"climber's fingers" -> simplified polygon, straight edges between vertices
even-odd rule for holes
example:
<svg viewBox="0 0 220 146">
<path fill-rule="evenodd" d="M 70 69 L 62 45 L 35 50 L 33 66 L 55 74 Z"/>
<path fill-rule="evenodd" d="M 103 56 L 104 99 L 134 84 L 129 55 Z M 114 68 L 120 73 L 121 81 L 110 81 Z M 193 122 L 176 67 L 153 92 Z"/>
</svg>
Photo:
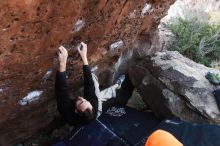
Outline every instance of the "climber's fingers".
<svg viewBox="0 0 220 146">
<path fill-rule="evenodd" d="M 60 53 L 66 52 L 67 51 L 65 47 L 61 46 L 58 48 L 58 49 Z"/>
<path fill-rule="evenodd" d="M 58 57 L 60 61 L 65 60 L 66 60 L 68 56 L 68 52 L 65 47 L 61 46 L 58 48 Z"/>
</svg>

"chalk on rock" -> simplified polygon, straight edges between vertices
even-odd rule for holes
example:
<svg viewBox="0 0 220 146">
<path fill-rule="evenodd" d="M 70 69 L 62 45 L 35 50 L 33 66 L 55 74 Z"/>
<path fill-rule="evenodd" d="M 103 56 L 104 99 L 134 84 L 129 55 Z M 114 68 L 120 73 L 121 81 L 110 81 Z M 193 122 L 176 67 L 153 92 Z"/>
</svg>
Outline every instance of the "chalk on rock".
<svg viewBox="0 0 220 146">
<path fill-rule="evenodd" d="M 28 94 L 28 95 L 21 100 L 20 99 L 19 104 L 23 106 L 27 105 L 27 104 L 32 102 L 38 100 L 40 95 L 44 92 L 42 91 L 37 90 L 33 91 L 29 93 Z"/>
<path fill-rule="evenodd" d="M 134 11 L 129 13 L 129 18 L 132 19 L 136 18 L 136 13 L 137 11 L 135 9 Z"/>
<path fill-rule="evenodd" d="M 122 40 L 120 40 L 110 45 L 110 49 L 111 51 L 115 51 L 116 49 L 121 48 L 124 44 Z"/>
<path fill-rule="evenodd" d="M 143 18 L 146 13 L 151 11 L 151 4 L 147 4 L 147 2 L 142 10 L 141 14 L 141 18 L 142 16 Z"/>
<path fill-rule="evenodd" d="M 53 69 L 51 68 L 49 68 L 45 75 L 44 75 L 42 79 L 45 84 L 50 77 L 53 71 Z"/>
<path fill-rule="evenodd" d="M 85 24 L 85 20 L 83 18 L 78 20 L 77 21 L 74 26 L 73 32 L 77 32 L 81 30 L 84 26 Z"/>
<path fill-rule="evenodd" d="M 91 72 L 95 72 L 98 68 L 97 64 L 96 66 L 94 66 L 91 70 Z"/>
</svg>

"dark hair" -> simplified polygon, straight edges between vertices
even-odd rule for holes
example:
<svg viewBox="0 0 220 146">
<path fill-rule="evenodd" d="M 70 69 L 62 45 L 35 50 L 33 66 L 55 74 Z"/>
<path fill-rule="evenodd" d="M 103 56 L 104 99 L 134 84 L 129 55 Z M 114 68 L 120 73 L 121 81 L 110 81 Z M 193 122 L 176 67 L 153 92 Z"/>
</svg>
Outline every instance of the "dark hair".
<svg viewBox="0 0 220 146">
<path fill-rule="evenodd" d="M 93 108 L 92 110 L 88 109 L 87 109 L 83 112 L 78 112 L 78 115 L 80 119 L 81 120 L 86 123 L 88 123 L 96 118 L 96 114 Z"/>
</svg>

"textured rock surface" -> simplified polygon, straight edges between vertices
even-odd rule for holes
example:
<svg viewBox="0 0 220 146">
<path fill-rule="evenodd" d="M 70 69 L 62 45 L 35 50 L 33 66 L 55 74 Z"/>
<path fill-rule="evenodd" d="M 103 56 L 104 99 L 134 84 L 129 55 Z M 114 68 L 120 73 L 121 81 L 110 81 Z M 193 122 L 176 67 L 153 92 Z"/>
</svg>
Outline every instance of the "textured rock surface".
<svg viewBox="0 0 220 146">
<path fill-rule="evenodd" d="M 75 45 L 81 41 L 87 41 L 89 48 L 89 59 L 92 65 L 98 67 L 97 72 L 101 78 L 101 83 L 110 84 L 109 78 L 112 76 L 112 69 L 108 67 L 113 67 L 114 63 L 117 59 L 120 53 L 125 49 L 133 46 L 140 47 L 147 50 L 151 48 L 148 53 L 152 52 L 151 42 L 147 44 L 147 49 L 143 42 L 149 42 L 157 27 L 161 18 L 163 17 L 174 0 L 159 0 L 149 1 L 141 0 L 137 1 L 129 0 L 95 0 L 91 1 L 83 0 L 67 0 L 63 1 L 57 0 L 40 0 L 36 1 L 30 0 L 1 0 L 0 3 L 0 63 L 0 145 L 11 145 L 26 139 L 46 126 L 51 122 L 56 112 L 56 107 L 53 90 L 54 84 L 54 76 L 56 65 L 55 53 L 58 46 L 62 44 L 72 48 L 69 51 L 68 72 L 71 85 L 74 91 L 78 90 L 82 84 L 81 73 L 81 64 L 79 57 L 74 49 Z M 109 47 L 114 43 L 122 40 L 123 46 Z M 21 100 L 28 104 L 21 104 Z"/>
<path fill-rule="evenodd" d="M 212 93 L 217 87 L 212 85 L 205 77 L 206 73 L 212 69 L 196 63 L 189 59 L 184 57 L 177 52 L 168 51 L 166 52 L 158 52 L 152 57 L 147 58 L 142 61 L 130 70 L 130 76 L 132 81 L 143 98 L 146 104 L 151 107 L 154 112 L 158 115 L 166 117 L 177 117 L 184 120 L 197 122 L 208 123 L 216 123 L 220 124 L 220 112 L 218 108 L 214 97 Z M 220 73 L 219 71 L 215 70 L 215 72 Z"/>
</svg>

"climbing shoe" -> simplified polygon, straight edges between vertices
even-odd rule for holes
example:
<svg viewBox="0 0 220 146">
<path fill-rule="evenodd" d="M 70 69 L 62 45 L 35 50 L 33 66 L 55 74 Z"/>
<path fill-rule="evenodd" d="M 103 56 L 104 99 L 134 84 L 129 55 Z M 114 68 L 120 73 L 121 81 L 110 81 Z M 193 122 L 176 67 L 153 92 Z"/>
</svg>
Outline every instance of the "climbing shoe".
<svg viewBox="0 0 220 146">
<path fill-rule="evenodd" d="M 122 84 L 125 79 L 125 75 L 121 75 L 116 82 L 116 84 L 118 84 L 117 90 L 118 89 L 120 89 Z"/>
<path fill-rule="evenodd" d="M 219 85 L 220 83 L 220 78 L 219 74 L 216 74 L 212 72 L 208 72 L 205 77 L 214 85 Z"/>
</svg>

